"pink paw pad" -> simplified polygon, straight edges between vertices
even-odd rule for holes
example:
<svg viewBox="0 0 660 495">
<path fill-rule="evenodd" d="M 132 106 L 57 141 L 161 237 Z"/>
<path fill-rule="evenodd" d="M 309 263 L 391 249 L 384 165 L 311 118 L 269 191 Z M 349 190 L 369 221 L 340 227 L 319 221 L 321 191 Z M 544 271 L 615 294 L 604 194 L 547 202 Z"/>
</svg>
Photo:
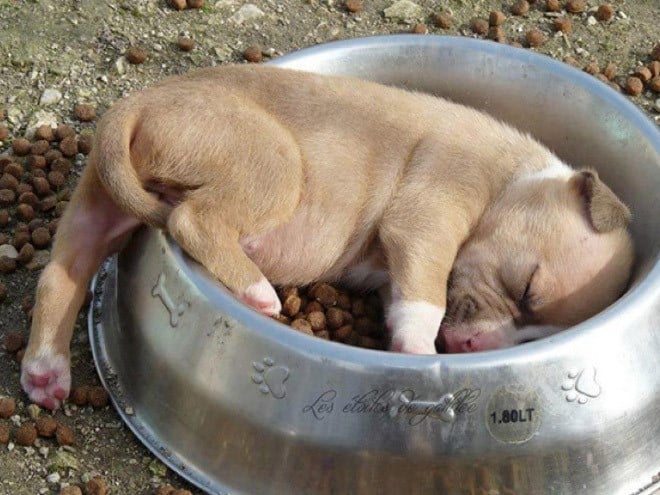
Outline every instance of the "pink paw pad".
<svg viewBox="0 0 660 495">
<path fill-rule="evenodd" d="M 43 353 L 37 358 L 24 358 L 22 365 L 21 384 L 31 401 L 45 408 L 52 409 L 57 409 L 68 396 L 70 388 L 70 372 L 68 360 L 62 355 L 55 355 L 48 353 Z"/>
<path fill-rule="evenodd" d="M 242 301 L 256 309 L 260 312 L 269 315 L 273 315 L 278 314 L 281 310 L 281 304 L 275 290 L 267 279 L 263 278 L 262 280 L 248 287 L 244 293 L 239 296 Z"/>
</svg>

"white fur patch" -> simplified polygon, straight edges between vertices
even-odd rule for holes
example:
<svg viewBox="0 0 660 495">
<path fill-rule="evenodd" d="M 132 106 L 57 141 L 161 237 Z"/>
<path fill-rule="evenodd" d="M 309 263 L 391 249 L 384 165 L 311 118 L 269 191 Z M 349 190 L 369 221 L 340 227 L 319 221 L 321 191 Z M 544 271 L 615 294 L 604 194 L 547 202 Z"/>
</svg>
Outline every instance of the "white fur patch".
<svg viewBox="0 0 660 495">
<path fill-rule="evenodd" d="M 423 301 L 396 301 L 388 308 L 387 319 L 387 325 L 390 330 L 392 339 L 391 346 L 392 350 L 406 353 L 421 354 L 435 354 L 435 340 L 445 313 L 445 309 Z"/>
<path fill-rule="evenodd" d="M 560 160 L 558 159 L 554 159 L 551 163 L 543 169 L 532 172 L 521 177 L 521 180 L 537 180 L 563 178 L 567 180 L 571 178 L 575 172 L 574 170 Z"/>
</svg>

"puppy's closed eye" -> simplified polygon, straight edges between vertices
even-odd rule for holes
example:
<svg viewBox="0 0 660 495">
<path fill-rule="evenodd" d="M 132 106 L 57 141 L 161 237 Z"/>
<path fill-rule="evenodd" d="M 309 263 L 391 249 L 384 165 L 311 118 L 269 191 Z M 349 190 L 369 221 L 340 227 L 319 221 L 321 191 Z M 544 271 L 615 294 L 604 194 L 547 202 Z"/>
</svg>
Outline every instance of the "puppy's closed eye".
<svg viewBox="0 0 660 495">
<path fill-rule="evenodd" d="M 532 289 L 535 276 L 539 269 L 539 264 L 536 264 L 534 268 L 528 278 L 526 285 L 523 290 L 521 296 L 517 299 L 517 303 L 518 307 L 522 313 L 529 314 L 533 313 L 533 308 L 538 302 Z"/>
</svg>

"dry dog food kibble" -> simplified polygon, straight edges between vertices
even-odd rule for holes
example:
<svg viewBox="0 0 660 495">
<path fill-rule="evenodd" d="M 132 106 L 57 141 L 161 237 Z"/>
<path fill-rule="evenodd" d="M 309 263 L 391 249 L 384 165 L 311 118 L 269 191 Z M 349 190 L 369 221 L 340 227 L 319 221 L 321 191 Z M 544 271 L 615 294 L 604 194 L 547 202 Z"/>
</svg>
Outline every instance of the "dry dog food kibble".
<svg viewBox="0 0 660 495">
<path fill-rule="evenodd" d="M 95 108 L 88 104 L 77 104 L 74 108 L 74 113 L 77 119 L 82 122 L 90 122 L 96 118 L 96 112 Z"/>
<path fill-rule="evenodd" d="M 17 138 L 12 141 L 12 149 L 13 153 L 17 156 L 25 156 L 30 152 L 31 144 L 27 139 L 23 138 Z"/>
<path fill-rule="evenodd" d="M 61 488 L 59 495 L 83 495 L 82 491 L 80 487 L 73 485 L 69 485 L 71 486 L 66 486 Z"/>
<path fill-rule="evenodd" d="M 476 18 L 471 21 L 471 30 L 476 34 L 483 35 L 487 33 L 489 26 L 488 22 L 484 19 Z"/>
<path fill-rule="evenodd" d="M 532 29 L 526 33 L 526 40 L 530 47 L 537 47 L 541 45 L 545 42 L 545 36 L 541 30 L 537 29 Z"/>
<path fill-rule="evenodd" d="M 192 38 L 185 36 L 179 36 L 177 43 L 179 47 L 182 51 L 188 52 L 192 50 L 194 48 L 195 44 L 194 40 Z"/>
<path fill-rule="evenodd" d="M 506 17 L 504 13 L 498 10 L 499 11 L 491 11 L 489 15 L 489 25 L 492 26 L 500 26 L 506 19 Z"/>
<path fill-rule="evenodd" d="M 450 29 L 452 25 L 452 17 L 450 13 L 445 12 L 436 13 L 432 14 L 431 18 L 435 26 L 444 29 Z"/>
<path fill-rule="evenodd" d="M 546 3 L 546 11 L 551 12 L 558 12 L 562 9 L 561 8 L 560 0 L 547 0 Z"/>
<path fill-rule="evenodd" d="M 136 46 L 132 46 L 126 51 L 125 56 L 129 63 L 137 65 L 137 64 L 141 64 L 148 58 L 148 53 L 143 49 Z"/>
<path fill-rule="evenodd" d="M 518 0 L 517 2 L 512 5 L 510 9 L 513 14 L 519 16 L 523 15 L 529 11 L 529 3 L 525 0 Z"/>
<path fill-rule="evenodd" d="M 45 140 L 49 142 L 53 140 L 54 136 L 53 129 L 48 125 L 40 125 L 35 132 L 34 137 L 37 140 Z"/>
<path fill-rule="evenodd" d="M 283 303 L 283 316 L 275 318 L 280 322 L 289 325 L 295 330 L 324 339 L 372 349 L 386 349 L 386 335 L 384 330 L 382 305 L 379 298 L 374 295 L 352 294 L 326 283 L 317 283 L 307 287 L 300 288 L 288 287 L 278 289 L 278 295 Z"/>
<path fill-rule="evenodd" d="M 106 483 L 104 479 L 99 477 L 95 477 L 89 481 L 85 484 L 85 495 L 106 495 L 107 491 Z"/>
<path fill-rule="evenodd" d="M 253 63 L 260 63 L 263 59 L 262 48 L 256 44 L 245 49 L 243 56 L 246 61 Z"/>
<path fill-rule="evenodd" d="M 104 407 L 108 404 L 109 396 L 107 391 L 103 387 L 99 386 L 94 386 L 89 389 L 88 396 L 88 401 L 91 406 L 95 408 L 100 408 Z"/>
<path fill-rule="evenodd" d="M 52 416 L 48 415 L 41 415 L 36 422 L 36 427 L 38 435 L 45 438 L 52 438 L 55 434 L 58 424 L 56 420 Z"/>
<path fill-rule="evenodd" d="M 586 8 L 586 3 L 582 0 L 569 0 L 566 4 L 566 10 L 571 13 L 577 14 L 578 13 L 582 13 Z"/>
<path fill-rule="evenodd" d="M 75 443 L 75 437 L 73 432 L 68 426 L 58 423 L 55 434 L 57 442 L 60 446 L 71 445 Z"/>
<path fill-rule="evenodd" d="M 635 77 L 628 77 L 626 81 L 625 90 L 626 88 L 627 93 L 633 96 L 639 96 L 643 91 L 644 87 L 643 82 L 639 78 Z"/>
<path fill-rule="evenodd" d="M 0 445 L 4 445 L 8 443 L 9 442 L 10 434 L 9 428 L 5 425 L 4 424 L 0 424 Z"/>
<path fill-rule="evenodd" d="M 345 2 L 345 6 L 347 11 L 353 13 L 357 13 L 362 11 L 363 9 L 363 0 L 346 0 Z"/>
<path fill-rule="evenodd" d="M 599 6 L 596 12 L 595 16 L 599 21 L 604 22 L 611 20 L 614 14 L 614 10 L 612 6 L 608 4 L 604 4 Z"/>
<path fill-rule="evenodd" d="M 16 408 L 15 399 L 7 397 L 2 397 L 0 400 L 0 418 L 6 419 L 10 417 L 15 413 Z M 15 352 L 14 350 L 9 352 Z"/>
<path fill-rule="evenodd" d="M 37 437 L 37 431 L 34 425 L 30 423 L 27 423 L 22 425 L 17 429 L 16 434 L 16 444 L 23 446 L 32 446 Z"/>
</svg>

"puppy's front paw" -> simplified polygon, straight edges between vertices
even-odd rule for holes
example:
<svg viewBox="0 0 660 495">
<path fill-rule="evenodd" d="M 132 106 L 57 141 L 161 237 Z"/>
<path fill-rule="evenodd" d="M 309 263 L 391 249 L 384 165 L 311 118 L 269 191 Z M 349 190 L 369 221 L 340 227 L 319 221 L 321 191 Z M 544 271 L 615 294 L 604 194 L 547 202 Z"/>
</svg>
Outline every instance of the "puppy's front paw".
<svg viewBox="0 0 660 495">
<path fill-rule="evenodd" d="M 444 309 L 423 301 L 395 301 L 388 309 L 386 324 L 391 335 L 390 351 L 412 354 L 436 354 L 435 341 L 441 321 L 444 315 Z"/>
<path fill-rule="evenodd" d="M 251 306 L 260 312 L 270 316 L 279 314 L 282 308 L 280 301 L 275 290 L 265 277 L 260 280 L 260 281 L 249 286 L 243 293 L 238 296 L 242 301 Z"/>
<path fill-rule="evenodd" d="M 29 357 L 29 353 L 22 359 L 21 384 L 31 401 L 45 408 L 53 410 L 59 408 L 69 394 L 71 382 L 69 358 L 62 354 L 57 354 L 53 352 L 42 352 L 33 357 Z"/>
</svg>

